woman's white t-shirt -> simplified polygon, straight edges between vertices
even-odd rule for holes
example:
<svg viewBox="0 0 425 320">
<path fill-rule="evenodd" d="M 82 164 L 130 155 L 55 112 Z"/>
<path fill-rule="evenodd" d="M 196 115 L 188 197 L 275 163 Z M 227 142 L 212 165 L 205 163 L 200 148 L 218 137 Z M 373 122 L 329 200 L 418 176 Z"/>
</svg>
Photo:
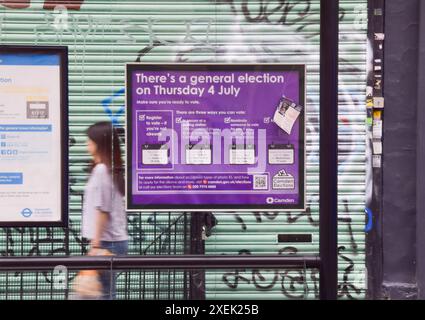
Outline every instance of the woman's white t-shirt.
<svg viewBox="0 0 425 320">
<path fill-rule="evenodd" d="M 95 232 L 96 214 L 97 210 L 108 213 L 109 218 L 106 224 L 100 240 L 103 241 L 123 241 L 128 240 L 127 225 L 127 220 L 123 197 L 113 183 L 109 170 L 105 164 L 99 162 L 93 169 L 90 176 L 84 191 L 83 209 L 82 220 L 82 236 L 90 240 L 94 238 Z"/>
</svg>

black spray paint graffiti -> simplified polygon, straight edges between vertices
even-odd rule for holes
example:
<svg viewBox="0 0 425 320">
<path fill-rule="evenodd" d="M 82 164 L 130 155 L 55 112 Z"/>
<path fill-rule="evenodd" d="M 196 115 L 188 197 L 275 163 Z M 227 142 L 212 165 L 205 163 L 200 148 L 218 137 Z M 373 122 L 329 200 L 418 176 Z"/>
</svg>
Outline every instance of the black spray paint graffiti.
<svg viewBox="0 0 425 320">
<path fill-rule="evenodd" d="M 350 275 L 354 270 L 355 265 L 353 260 L 349 258 L 342 253 L 346 250 L 346 246 L 339 246 L 338 249 L 338 257 L 348 263 L 348 266 L 344 269 L 343 280 L 338 285 L 338 293 L 339 291 L 338 297 L 341 298 L 345 297 L 351 299 L 355 299 L 353 294 L 358 295 L 362 294 L 362 290 L 354 285 L 352 280 L 349 280 Z M 365 275 L 363 273 L 363 280 L 363 281 Z"/>
<path fill-rule="evenodd" d="M 0 241 L 4 244 L 4 250 L 0 250 L 0 256 L 52 256 L 75 255 L 83 255 L 87 254 L 89 244 L 87 240 L 81 237 L 79 229 L 80 222 L 70 219 L 69 224 L 69 228 L 65 229 L 57 228 L 4 228 L 0 229 L 5 233 L 5 240 Z M 182 254 L 185 247 L 180 239 L 176 239 L 177 228 L 184 229 L 183 222 L 184 214 L 171 216 L 165 221 L 161 223 L 157 222 L 157 216 L 155 213 L 150 215 L 147 219 L 142 219 L 142 214 L 133 214 L 128 216 L 130 242 L 134 247 L 139 248 L 140 254 Z M 50 284 L 54 283 L 54 273 L 50 271 L 44 271 L 40 273 L 45 283 Z M 26 272 L 12 272 L 7 276 L 16 279 L 22 279 Z M 68 281 L 72 281 L 76 274 L 70 274 Z M 25 282 L 22 282 L 22 288 L 25 288 Z M 0 292 L 3 290 L 0 284 Z M 0 232 L 0 239 L 3 238 Z M 179 231 L 182 233 L 186 231 Z"/>
<path fill-rule="evenodd" d="M 298 31 L 304 30 L 305 24 L 301 24 L 309 14 L 311 9 L 311 1 L 289 1 L 283 0 L 277 1 L 259 1 L 259 5 L 255 4 L 254 10 L 252 4 L 245 0 L 241 4 L 241 11 L 248 22 L 253 23 L 266 23 L 282 25 L 299 25 Z M 232 2 L 233 7 L 235 7 L 233 1 Z"/>
<path fill-rule="evenodd" d="M 61 228 L 33 228 L 1 228 L 6 235 L 5 250 L 0 250 L 0 256 L 29 256 L 44 256 L 69 255 L 69 245 L 73 239 L 77 244 L 81 245 L 83 255 L 86 251 L 87 244 L 83 242 L 79 235 L 75 232 L 72 231 L 68 233 L 69 229 L 64 232 Z M 52 272 L 44 271 L 42 273 L 45 283 L 51 284 L 53 282 L 53 278 Z M 13 272 L 13 278 L 22 278 L 25 274 L 22 272 Z M 72 218 L 69 225 L 73 224 Z M 72 240 L 70 238 L 72 236 Z"/>
<path fill-rule="evenodd" d="M 294 299 L 304 299 L 308 297 L 311 292 L 314 297 L 318 297 L 318 270 L 266 270 L 252 269 L 251 271 L 244 269 L 238 269 L 236 270 L 227 272 L 222 275 L 222 281 L 229 289 L 236 290 L 241 284 L 252 285 L 258 291 L 271 292 L 278 287 L 280 292 L 287 298 Z M 286 255 L 294 255 L 298 253 L 298 249 L 294 247 L 284 247 L 279 250 L 277 254 Z M 250 250 L 244 250 L 239 251 L 239 255 L 248 255 L 252 254 Z"/>
<path fill-rule="evenodd" d="M 236 271 L 223 274 L 222 281 L 231 289 L 237 289 L 241 281 L 247 284 L 253 284 L 256 290 L 270 290 L 275 287 L 280 274 L 281 278 L 281 292 L 286 298 L 302 299 L 307 297 L 305 292 L 309 291 L 304 288 L 304 292 L 298 288 L 306 285 L 306 279 L 305 272 L 299 271 L 287 270 L 280 273 L 276 271 L 272 280 L 264 285 L 265 278 L 261 274 L 259 270 L 253 270 L 251 279 L 243 276 L 241 269 Z M 349 265 L 344 269 L 343 281 L 339 283 L 339 297 L 346 297 L 352 299 L 361 294 L 363 289 L 357 287 L 350 279 L 350 275 L 361 276 L 365 275 L 354 273 L 355 262 L 342 252 L 348 249 L 344 246 L 340 246 L 338 250 L 338 257 Z M 350 210 L 347 200 L 343 200 L 344 214 L 338 217 L 338 223 L 341 225 L 347 225 L 348 234 L 350 239 L 350 246 L 349 254 L 354 255 L 359 254 L 359 249 L 354 234 L 352 225 L 353 221 L 349 214 Z M 319 222 L 312 219 L 310 207 L 309 206 L 306 211 L 294 216 L 290 213 L 286 213 L 288 224 L 296 223 L 301 217 L 307 217 L 310 224 L 315 227 L 319 227 Z M 255 218 L 256 223 L 262 223 L 266 221 L 274 221 L 279 215 L 279 213 L 265 213 L 253 212 L 252 214 Z M 318 297 L 318 270 L 310 270 L 310 280 L 313 284 L 313 290 L 315 297 Z M 239 214 L 234 214 L 234 218 L 241 227 L 243 232 L 248 231 L 248 225 Z M 294 247 L 286 247 L 278 251 L 279 254 L 294 254 L 298 253 L 298 249 Z M 250 250 L 241 250 L 238 254 L 251 254 Z M 358 286 L 364 284 L 359 282 Z M 263 285 L 259 285 L 262 281 Z"/>
<path fill-rule="evenodd" d="M 252 2 L 248 0 L 244 0 L 241 2 L 236 2 L 233 0 L 218 0 L 217 3 L 224 5 L 229 5 L 233 14 L 238 15 L 242 15 L 248 23 L 265 23 L 274 25 L 291 26 L 296 26 L 295 32 L 300 32 L 307 28 L 312 23 L 307 19 L 312 13 L 312 0 L 279 0 L 277 1 L 263 0 Z M 342 21 L 346 15 L 345 11 L 341 7 L 340 12 L 340 21 Z M 317 36 L 320 33 L 316 32 L 305 36 L 308 38 Z M 318 19 L 315 23 L 319 23 Z"/>
</svg>

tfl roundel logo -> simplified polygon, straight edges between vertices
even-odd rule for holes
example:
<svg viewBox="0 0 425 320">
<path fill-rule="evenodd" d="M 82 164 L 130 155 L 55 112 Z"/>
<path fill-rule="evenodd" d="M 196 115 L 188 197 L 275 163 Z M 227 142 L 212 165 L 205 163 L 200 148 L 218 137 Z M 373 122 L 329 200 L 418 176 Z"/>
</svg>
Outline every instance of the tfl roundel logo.
<svg viewBox="0 0 425 320">
<path fill-rule="evenodd" d="M 21 213 L 23 217 L 27 218 L 31 216 L 33 212 L 32 211 L 31 209 L 27 208 L 26 208 L 22 210 Z"/>
</svg>

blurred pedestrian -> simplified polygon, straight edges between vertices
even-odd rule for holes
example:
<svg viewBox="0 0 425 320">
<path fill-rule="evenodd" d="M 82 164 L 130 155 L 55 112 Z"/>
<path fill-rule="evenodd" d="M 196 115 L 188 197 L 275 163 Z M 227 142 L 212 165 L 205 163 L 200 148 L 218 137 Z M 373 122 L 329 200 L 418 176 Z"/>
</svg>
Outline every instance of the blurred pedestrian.
<svg viewBox="0 0 425 320">
<path fill-rule="evenodd" d="M 87 145 L 88 151 L 91 156 L 90 175 L 84 191 L 83 211 L 82 220 L 82 236 L 90 241 L 89 255 L 98 255 L 104 249 L 108 250 L 115 255 L 127 255 L 128 245 L 127 220 L 123 198 L 125 190 L 123 163 L 121 156 L 121 151 L 117 131 L 111 122 L 99 122 L 89 127 L 87 131 L 88 140 Z M 100 272 L 100 281 L 102 285 L 103 299 L 116 299 L 116 271 L 112 274 L 108 271 Z"/>
</svg>

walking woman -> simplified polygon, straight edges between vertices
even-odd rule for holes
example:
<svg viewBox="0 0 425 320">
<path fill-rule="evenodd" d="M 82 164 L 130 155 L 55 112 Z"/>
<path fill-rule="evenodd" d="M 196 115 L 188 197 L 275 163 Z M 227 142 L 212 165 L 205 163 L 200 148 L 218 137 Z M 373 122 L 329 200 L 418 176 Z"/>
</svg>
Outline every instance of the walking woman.
<svg viewBox="0 0 425 320">
<path fill-rule="evenodd" d="M 119 140 L 117 133 L 111 122 L 99 122 L 89 127 L 87 131 L 88 138 L 87 147 L 92 158 L 90 169 L 90 176 L 87 183 L 84 194 L 82 225 L 82 236 L 90 241 L 90 246 L 89 255 L 96 255 L 99 249 L 106 249 L 115 255 L 127 255 L 128 246 L 127 219 L 124 204 L 124 182 L 123 165 Z M 116 299 L 116 275 L 111 276 L 110 272 L 105 271 L 100 274 L 100 280 L 102 284 L 103 299 Z"/>
</svg>

